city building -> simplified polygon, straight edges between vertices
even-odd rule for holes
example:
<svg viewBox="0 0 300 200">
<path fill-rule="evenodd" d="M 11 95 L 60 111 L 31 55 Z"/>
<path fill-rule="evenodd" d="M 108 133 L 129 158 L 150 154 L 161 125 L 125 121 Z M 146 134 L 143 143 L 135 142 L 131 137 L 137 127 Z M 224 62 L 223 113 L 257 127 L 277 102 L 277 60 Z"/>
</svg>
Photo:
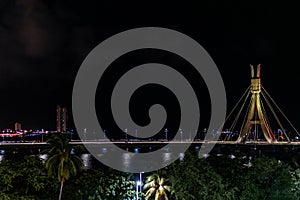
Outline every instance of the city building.
<svg viewBox="0 0 300 200">
<path fill-rule="evenodd" d="M 21 123 L 15 123 L 15 131 L 19 131 L 22 130 L 21 127 Z"/>
<path fill-rule="evenodd" d="M 57 132 L 66 132 L 67 130 L 67 109 L 64 107 L 62 107 L 58 105 L 57 108 L 57 119 L 56 117 L 57 123 Z"/>
</svg>

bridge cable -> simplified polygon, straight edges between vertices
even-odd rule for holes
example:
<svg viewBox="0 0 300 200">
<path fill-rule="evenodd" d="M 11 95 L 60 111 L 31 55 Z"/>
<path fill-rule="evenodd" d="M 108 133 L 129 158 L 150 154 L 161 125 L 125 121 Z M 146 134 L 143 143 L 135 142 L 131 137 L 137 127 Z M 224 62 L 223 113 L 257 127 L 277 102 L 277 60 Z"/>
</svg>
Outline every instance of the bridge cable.
<svg viewBox="0 0 300 200">
<path fill-rule="evenodd" d="M 273 108 L 267 97 L 264 93 L 267 91 L 265 90 L 264 89 L 262 93 L 263 95 L 263 96 L 266 101 L 268 105 L 271 110 L 271 111 L 273 114 L 273 115 L 275 118 L 278 124 L 282 130 L 282 131 L 286 137 L 288 141 L 290 141 L 289 137 L 287 135 L 284 130 L 283 126 L 278 117 L 276 114 L 276 113 Z"/>
<path fill-rule="evenodd" d="M 248 93 L 239 111 L 236 117 L 235 118 L 235 119 L 229 130 L 232 131 L 230 130 L 234 130 L 235 126 L 236 125 L 241 113 L 243 109 L 250 94 L 250 91 L 248 91 Z"/>
<path fill-rule="evenodd" d="M 283 127 L 279 119 L 276 114 L 276 113 L 268 99 L 265 95 L 263 91 L 261 92 L 262 96 L 266 102 L 273 115 L 281 129 L 283 129 Z M 265 118 L 262 120 L 264 120 L 266 124 L 268 129 L 270 132 L 272 137 L 277 140 L 271 128 L 269 119 L 267 118 L 267 114 L 265 109 L 264 109 L 265 114 Z M 261 99 L 261 103 L 263 106 L 263 102 Z M 287 139 L 289 140 L 288 136 Z"/>
<path fill-rule="evenodd" d="M 243 109 L 248 98 L 250 94 L 250 90 L 248 89 L 251 87 L 248 87 L 245 92 L 242 96 L 240 100 L 236 106 L 234 107 L 238 107 L 237 106 L 241 101 L 244 97 L 246 94 L 246 98 L 245 98 L 239 111 L 232 124 L 229 129 L 231 133 L 231 136 L 234 131 L 234 129 L 237 123 L 239 118 L 240 118 L 240 115 Z"/>
<path fill-rule="evenodd" d="M 262 87 L 263 88 L 265 92 L 271 100 L 273 103 L 281 113 L 288 122 L 290 125 L 298 135 L 299 137 L 300 135 L 300 134 L 290 121 L 284 113 L 279 107 L 273 99 L 266 90 Z"/>
<path fill-rule="evenodd" d="M 245 125 L 246 119 L 249 114 L 250 110 L 250 106 L 251 106 L 253 100 L 251 95 L 250 99 L 250 103 L 249 101 L 248 107 L 246 111 L 247 111 L 245 116 L 244 117 L 241 128 L 239 131 L 239 133 L 240 135 Z M 245 139 L 247 139 L 249 135 L 247 135 L 247 138 Z"/>
</svg>

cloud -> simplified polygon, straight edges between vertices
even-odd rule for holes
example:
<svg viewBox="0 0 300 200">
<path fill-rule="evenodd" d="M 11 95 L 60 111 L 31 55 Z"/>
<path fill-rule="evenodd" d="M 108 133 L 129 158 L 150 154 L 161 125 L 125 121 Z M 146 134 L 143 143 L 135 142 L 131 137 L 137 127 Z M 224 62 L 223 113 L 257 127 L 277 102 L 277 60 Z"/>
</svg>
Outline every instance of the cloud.
<svg viewBox="0 0 300 200">
<path fill-rule="evenodd" d="M 0 25 L 0 88 L 4 89 L 8 87 L 15 87 L 21 84 L 19 80 L 26 83 L 29 79 L 49 78 L 53 77 L 52 75 L 56 73 L 59 67 L 59 62 L 62 57 L 61 52 L 64 51 L 64 45 L 66 36 L 64 28 L 50 11 L 48 7 L 41 1 L 37 0 L 18 0 L 15 4 L 7 6 L 3 9 L 0 8 L 2 12 L 0 16 L 0 22 L 5 25 Z"/>
</svg>

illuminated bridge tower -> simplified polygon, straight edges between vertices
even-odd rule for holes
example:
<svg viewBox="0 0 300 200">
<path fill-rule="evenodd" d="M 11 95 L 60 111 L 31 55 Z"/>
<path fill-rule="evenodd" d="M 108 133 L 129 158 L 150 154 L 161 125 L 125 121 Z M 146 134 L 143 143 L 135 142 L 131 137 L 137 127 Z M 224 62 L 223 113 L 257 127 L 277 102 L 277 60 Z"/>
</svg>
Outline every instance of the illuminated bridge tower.
<svg viewBox="0 0 300 200">
<path fill-rule="evenodd" d="M 261 101 L 260 95 L 261 91 L 260 68 L 260 64 L 256 67 L 256 71 L 252 64 L 251 66 L 250 64 L 251 72 L 251 84 L 250 89 L 251 93 L 251 97 L 249 109 L 246 115 L 245 121 L 241 127 L 239 136 L 237 140 L 237 142 L 241 143 L 245 143 L 247 139 L 251 133 L 254 135 L 258 135 L 257 131 L 260 130 L 263 134 L 264 138 L 266 139 L 268 143 L 272 143 L 277 142 L 277 141 L 271 129 L 267 119 L 263 111 Z"/>
</svg>

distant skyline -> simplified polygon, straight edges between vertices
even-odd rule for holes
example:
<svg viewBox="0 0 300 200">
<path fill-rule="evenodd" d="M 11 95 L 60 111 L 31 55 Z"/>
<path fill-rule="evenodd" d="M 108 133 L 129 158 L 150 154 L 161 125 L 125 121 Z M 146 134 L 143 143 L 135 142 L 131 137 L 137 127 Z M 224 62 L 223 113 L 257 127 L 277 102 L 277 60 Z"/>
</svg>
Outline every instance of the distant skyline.
<svg viewBox="0 0 300 200">
<path fill-rule="evenodd" d="M 65 107 L 69 110 L 70 124 L 72 128 L 72 89 L 76 74 L 82 62 L 88 53 L 103 40 L 119 32 L 132 28 L 147 26 L 156 26 L 169 28 L 177 30 L 197 40 L 209 53 L 217 65 L 223 78 L 228 97 L 229 111 L 250 83 L 250 73 L 249 64 L 262 64 L 261 75 L 262 83 L 296 127 L 300 130 L 300 107 L 297 93 L 300 80 L 298 72 L 299 56 L 298 45 L 300 41 L 298 27 L 299 12 L 296 10 L 297 6 L 285 3 L 265 2 L 247 2 L 219 1 L 215 0 L 202 3 L 195 3 L 160 5 L 156 4 L 122 5 L 105 4 L 97 1 L 76 1 L 2 0 L 0 6 L 0 128 L 13 128 L 16 122 L 21 123 L 23 129 L 56 129 L 56 106 L 60 105 Z"/>
</svg>

